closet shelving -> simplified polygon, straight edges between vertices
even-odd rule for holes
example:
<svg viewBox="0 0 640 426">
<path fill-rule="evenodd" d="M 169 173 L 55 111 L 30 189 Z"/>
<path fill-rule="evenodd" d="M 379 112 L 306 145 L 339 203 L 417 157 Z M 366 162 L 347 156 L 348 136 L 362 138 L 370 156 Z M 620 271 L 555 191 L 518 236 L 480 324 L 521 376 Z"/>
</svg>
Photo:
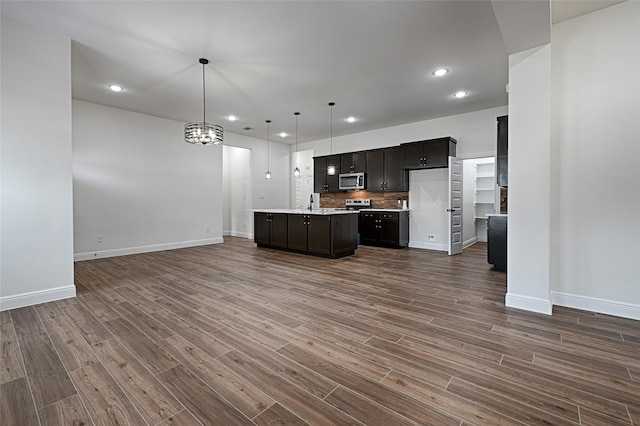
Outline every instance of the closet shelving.
<svg viewBox="0 0 640 426">
<path fill-rule="evenodd" d="M 474 199 L 475 217 L 476 220 L 487 220 L 487 214 L 491 214 L 495 213 L 495 163 L 493 162 L 476 163 L 475 192 L 475 201 Z"/>
</svg>

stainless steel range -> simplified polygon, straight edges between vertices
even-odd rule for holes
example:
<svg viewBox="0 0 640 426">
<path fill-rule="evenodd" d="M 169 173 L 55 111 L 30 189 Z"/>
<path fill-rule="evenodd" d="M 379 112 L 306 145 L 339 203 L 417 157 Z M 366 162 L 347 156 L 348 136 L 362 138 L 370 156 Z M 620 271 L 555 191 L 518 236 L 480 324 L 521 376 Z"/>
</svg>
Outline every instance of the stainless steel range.
<svg viewBox="0 0 640 426">
<path fill-rule="evenodd" d="M 348 210 L 356 210 L 367 209 L 371 208 L 371 200 L 369 199 L 348 199 L 346 200 L 345 201 L 345 208 Z"/>
</svg>

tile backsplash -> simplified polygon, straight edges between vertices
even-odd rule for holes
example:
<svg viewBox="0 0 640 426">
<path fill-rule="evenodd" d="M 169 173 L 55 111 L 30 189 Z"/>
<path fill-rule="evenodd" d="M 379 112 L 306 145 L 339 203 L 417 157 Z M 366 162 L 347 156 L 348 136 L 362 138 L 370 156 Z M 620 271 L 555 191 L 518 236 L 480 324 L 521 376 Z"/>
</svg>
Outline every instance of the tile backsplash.
<svg viewBox="0 0 640 426">
<path fill-rule="evenodd" d="M 352 191 L 336 193 L 320 193 L 320 208 L 341 208 L 345 207 L 345 199 L 371 199 L 371 207 L 381 209 L 402 209 L 402 200 L 407 200 L 408 207 L 411 208 L 409 201 L 408 192 L 368 192 L 364 190 Z"/>
</svg>

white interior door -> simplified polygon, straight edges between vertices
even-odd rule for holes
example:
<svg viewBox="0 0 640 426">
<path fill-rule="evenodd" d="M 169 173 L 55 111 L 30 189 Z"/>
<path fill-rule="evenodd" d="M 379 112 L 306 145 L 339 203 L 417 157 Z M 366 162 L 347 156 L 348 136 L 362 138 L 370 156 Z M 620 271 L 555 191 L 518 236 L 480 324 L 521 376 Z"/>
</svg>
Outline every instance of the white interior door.
<svg viewBox="0 0 640 426">
<path fill-rule="evenodd" d="M 451 255 L 462 253 L 463 249 L 463 243 L 462 239 L 463 233 L 463 161 L 450 156 L 448 160 L 449 164 L 448 172 L 449 176 L 449 201 L 447 210 L 449 213 L 449 231 L 448 254 Z"/>
</svg>

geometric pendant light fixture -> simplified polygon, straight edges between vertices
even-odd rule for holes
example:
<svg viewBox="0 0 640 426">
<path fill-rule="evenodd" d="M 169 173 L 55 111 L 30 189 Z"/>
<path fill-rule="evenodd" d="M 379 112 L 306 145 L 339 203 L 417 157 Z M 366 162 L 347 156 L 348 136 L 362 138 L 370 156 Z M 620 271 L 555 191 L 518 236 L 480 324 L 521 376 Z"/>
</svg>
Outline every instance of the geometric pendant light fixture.
<svg viewBox="0 0 640 426">
<path fill-rule="evenodd" d="M 190 122 L 184 125 L 184 137 L 185 141 L 192 144 L 213 145 L 223 144 L 223 129 L 220 125 L 211 124 L 206 122 L 206 108 L 205 85 L 205 66 L 209 61 L 204 58 L 200 58 L 198 63 L 202 64 L 203 80 L 203 122 Z"/>
<path fill-rule="evenodd" d="M 271 120 L 266 120 L 267 126 L 267 132 L 268 152 L 267 156 L 268 164 L 267 170 L 265 174 L 265 179 L 270 180 L 272 176 L 270 170 L 270 129 L 269 131 Z"/>
<path fill-rule="evenodd" d="M 295 164 L 296 164 L 294 169 L 293 172 L 294 177 L 299 177 L 301 173 L 300 169 L 297 164 L 298 158 L 297 159 L 298 143 L 298 116 L 301 114 L 298 112 L 294 112 L 295 118 Z"/>
<path fill-rule="evenodd" d="M 330 155 L 332 155 L 332 141 L 333 119 L 333 107 L 335 104 L 334 102 L 330 102 L 328 105 L 330 106 L 331 113 L 330 118 L 330 127 L 331 131 L 330 136 Z M 327 174 L 330 175 L 335 175 L 336 171 L 336 168 L 332 161 L 331 159 L 328 165 L 327 170 Z"/>
</svg>

